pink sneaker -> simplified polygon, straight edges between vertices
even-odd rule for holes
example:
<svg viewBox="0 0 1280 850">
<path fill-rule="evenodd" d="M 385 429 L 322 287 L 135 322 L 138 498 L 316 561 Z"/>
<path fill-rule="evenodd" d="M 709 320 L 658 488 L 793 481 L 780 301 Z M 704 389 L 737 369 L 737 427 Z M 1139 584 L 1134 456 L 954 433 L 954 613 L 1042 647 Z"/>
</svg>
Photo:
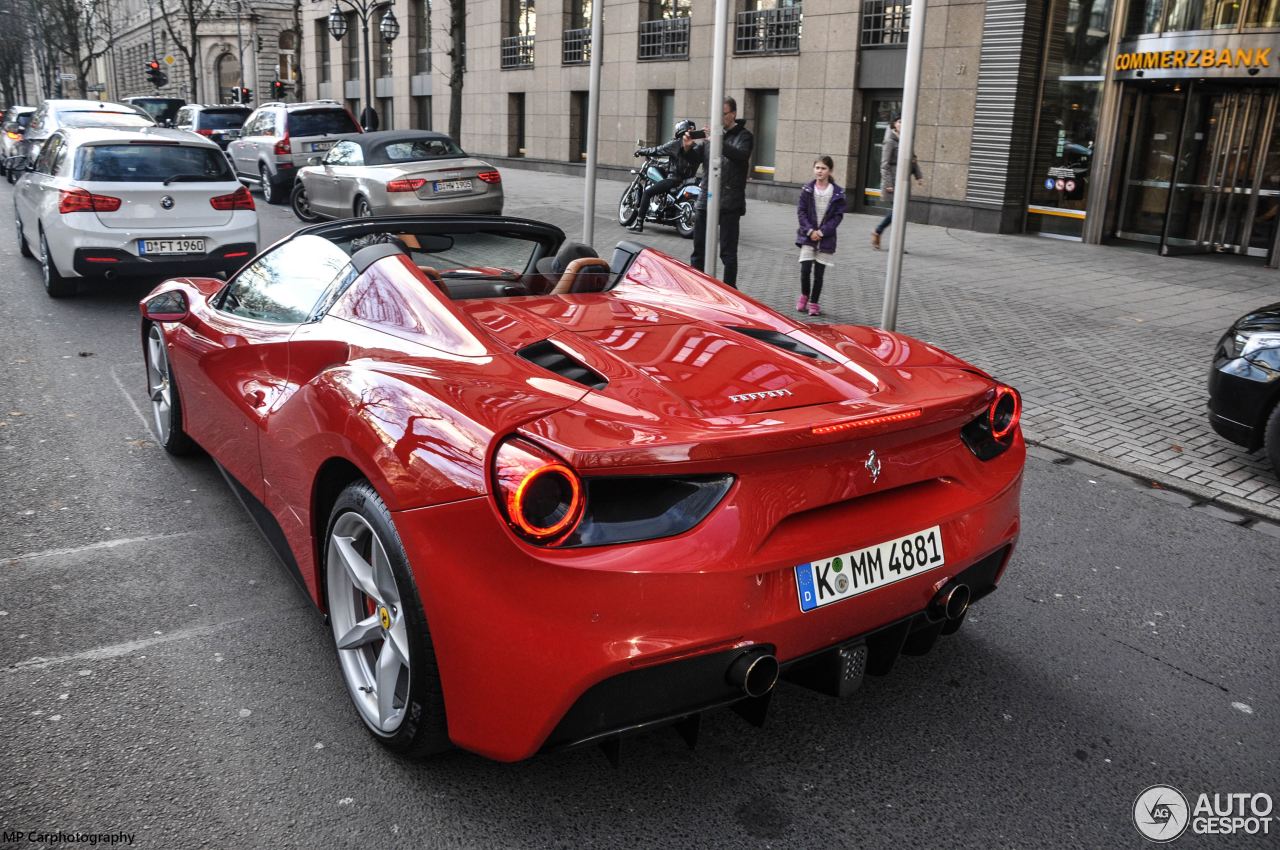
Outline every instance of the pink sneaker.
<svg viewBox="0 0 1280 850">
<path fill-rule="evenodd" d="M 798 299 L 796 306 L 797 313 L 798 312 L 804 313 L 809 302 L 808 297 L 802 294 Z"/>
<path fill-rule="evenodd" d="M 809 302 L 807 306 L 807 311 L 809 316 L 818 316 L 822 314 L 821 308 L 817 302 Z"/>
</svg>

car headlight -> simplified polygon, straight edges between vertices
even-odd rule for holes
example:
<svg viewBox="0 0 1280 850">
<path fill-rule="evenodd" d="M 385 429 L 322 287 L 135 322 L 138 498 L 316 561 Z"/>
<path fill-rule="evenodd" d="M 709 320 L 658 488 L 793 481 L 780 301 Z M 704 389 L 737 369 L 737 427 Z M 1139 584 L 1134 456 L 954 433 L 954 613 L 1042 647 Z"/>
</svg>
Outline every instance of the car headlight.
<svg viewBox="0 0 1280 850">
<path fill-rule="evenodd" d="M 1269 331 L 1237 331 L 1230 335 L 1225 343 L 1228 355 L 1233 358 L 1241 358 L 1252 360 L 1258 354 L 1263 351 L 1280 348 L 1280 333 Z"/>
</svg>

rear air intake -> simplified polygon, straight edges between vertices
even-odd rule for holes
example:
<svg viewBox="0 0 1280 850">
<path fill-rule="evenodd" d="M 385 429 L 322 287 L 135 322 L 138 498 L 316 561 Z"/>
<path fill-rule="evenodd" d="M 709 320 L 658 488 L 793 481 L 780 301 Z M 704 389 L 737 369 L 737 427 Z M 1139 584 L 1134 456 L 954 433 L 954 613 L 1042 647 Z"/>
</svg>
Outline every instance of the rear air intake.
<svg viewBox="0 0 1280 850">
<path fill-rule="evenodd" d="M 603 389 L 609 383 L 604 377 L 574 359 L 548 339 L 525 347 L 518 351 L 518 355 L 524 359 L 567 380 L 575 382 L 595 390 Z"/>
<path fill-rule="evenodd" d="M 766 329 L 739 327 L 730 327 L 729 329 L 794 354 L 800 355 L 820 360 L 830 360 L 813 348 L 783 333 Z"/>
</svg>

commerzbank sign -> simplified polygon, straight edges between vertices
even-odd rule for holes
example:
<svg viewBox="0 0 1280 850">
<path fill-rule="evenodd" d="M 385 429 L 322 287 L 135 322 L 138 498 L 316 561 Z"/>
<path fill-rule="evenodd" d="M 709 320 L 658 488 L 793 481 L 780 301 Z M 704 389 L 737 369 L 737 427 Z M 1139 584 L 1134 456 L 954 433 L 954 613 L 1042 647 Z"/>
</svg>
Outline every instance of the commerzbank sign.
<svg viewBox="0 0 1280 850">
<path fill-rule="evenodd" d="M 1230 34 L 1204 34 L 1142 38 L 1120 45 L 1112 64 L 1116 79 L 1207 78 L 1275 78 L 1280 76 L 1280 35 L 1272 33 L 1247 34 L 1234 33 Z"/>
</svg>

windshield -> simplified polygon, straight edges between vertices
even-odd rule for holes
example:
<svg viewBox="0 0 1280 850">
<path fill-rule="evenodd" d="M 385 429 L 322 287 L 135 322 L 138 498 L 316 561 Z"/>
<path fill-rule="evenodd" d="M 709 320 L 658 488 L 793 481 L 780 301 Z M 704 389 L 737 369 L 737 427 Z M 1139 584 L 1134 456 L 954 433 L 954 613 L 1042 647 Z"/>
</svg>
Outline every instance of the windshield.
<svg viewBox="0 0 1280 850">
<path fill-rule="evenodd" d="M 154 126 L 154 122 L 145 116 L 137 113 L 124 113 L 100 111 L 61 113 L 59 117 L 62 125 L 69 128 L 104 127 L 139 127 Z"/>
<path fill-rule="evenodd" d="M 437 139 L 415 139 L 389 143 L 374 152 L 368 160 L 368 164 L 393 164 L 437 159 L 465 157 L 465 154 L 457 144 L 447 137 Z"/>
<path fill-rule="evenodd" d="M 236 129 L 242 127 L 248 114 L 246 110 L 239 110 L 217 111 L 207 110 L 198 114 L 195 119 L 195 126 L 201 129 L 219 130 L 224 129 Z"/>
<path fill-rule="evenodd" d="M 232 180 L 232 176 L 225 156 L 220 149 L 181 145 L 139 144 L 101 144 L 82 147 L 77 153 L 74 179 L 90 181 L 133 182 L 160 182 L 178 176 L 212 182 Z"/>
<path fill-rule="evenodd" d="M 174 99 L 137 99 L 131 101 L 132 105 L 146 111 L 158 123 L 174 119 L 179 108 L 184 105 L 182 101 Z"/>
<path fill-rule="evenodd" d="M 290 136 L 301 137 L 354 133 L 361 132 L 350 115 L 344 109 L 326 109 L 293 112 L 289 114 L 287 128 Z"/>
</svg>

